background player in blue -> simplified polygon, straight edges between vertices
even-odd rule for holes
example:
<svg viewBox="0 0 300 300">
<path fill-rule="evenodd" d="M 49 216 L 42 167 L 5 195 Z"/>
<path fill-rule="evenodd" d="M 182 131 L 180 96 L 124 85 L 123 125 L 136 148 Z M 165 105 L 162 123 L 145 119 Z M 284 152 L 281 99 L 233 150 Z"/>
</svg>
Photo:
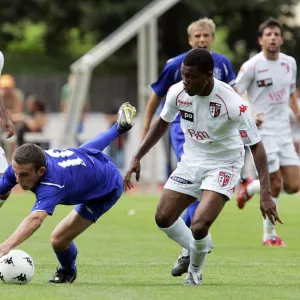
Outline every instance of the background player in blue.
<svg viewBox="0 0 300 300">
<path fill-rule="evenodd" d="M 72 283 L 76 278 L 77 271 L 76 266 L 77 249 L 73 240 L 113 206 L 121 196 L 123 189 L 122 176 L 110 158 L 101 151 L 123 133 L 131 129 L 134 124 L 133 119 L 137 111 L 128 103 L 124 103 L 120 108 L 117 122 L 113 127 L 79 147 L 62 150 L 49 150 L 45 151 L 33 144 L 25 144 L 15 150 L 12 163 L 7 169 L 0 180 L 0 194 L 7 194 L 18 182 L 24 190 L 30 190 L 36 194 L 36 201 L 29 216 L 24 219 L 14 233 L 0 245 L 0 257 L 6 254 L 26 240 L 39 228 L 46 217 L 53 214 L 56 205 L 76 205 L 70 214 L 60 222 L 53 232 L 51 238 L 52 247 L 61 266 L 48 282 L 53 283 Z"/>
<path fill-rule="evenodd" d="M 185 52 L 167 61 L 165 66 L 157 81 L 151 85 L 153 92 L 149 100 L 146 108 L 144 125 L 142 138 L 144 138 L 149 129 L 151 121 L 162 99 L 166 94 L 170 86 L 182 80 L 181 75 L 180 68 L 185 56 L 189 52 Z M 191 23 L 187 29 L 189 45 L 193 48 L 203 48 L 210 51 L 215 38 L 215 24 L 212 19 L 204 18 Z M 235 83 L 235 74 L 227 57 L 223 55 L 213 52 L 211 52 L 214 62 L 214 77 L 234 87 Z M 183 153 L 184 135 L 180 126 L 180 116 L 179 114 L 170 127 L 170 135 L 172 146 L 178 161 L 179 161 Z M 185 249 L 183 249 L 172 270 L 172 276 L 180 276 L 185 273 L 189 264 L 189 252 Z M 193 215 L 198 205 L 199 201 L 196 201 L 188 207 L 182 218 L 188 227 L 190 227 Z"/>
</svg>

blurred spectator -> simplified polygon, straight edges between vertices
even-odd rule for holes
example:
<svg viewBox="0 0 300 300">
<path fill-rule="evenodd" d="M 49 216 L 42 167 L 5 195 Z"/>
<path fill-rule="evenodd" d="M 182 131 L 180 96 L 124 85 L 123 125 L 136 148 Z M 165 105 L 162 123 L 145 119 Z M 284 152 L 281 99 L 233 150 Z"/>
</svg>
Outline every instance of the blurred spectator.
<svg viewBox="0 0 300 300">
<path fill-rule="evenodd" d="M 14 77 L 10 75 L 6 74 L 5 74 L 0 77 L 0 88 L 3 101 L 4 105 L 6 108 L 11 119 L 13 115 L 16 114 L 23 112 L 24 100 L 24 96 L 23 92 L 19 89 L 16 88 L 16 85 Z"/>
<path fill-rule="evenodd" d="M 24 134 L 27 132 L 41 132 L 47 123 L 47 119 L 45 105 L 40 99 L 33 95 L 27 96 L 26 104 L 26 108 L 27 112 L 26 114 L 22 112 L 17 114 L 17 113 L 12 116 L 12 121 L 17 124 L 17 140 L 18 146 L 24 144 Z M 37 142 L 35 143 L 44 148 L 48 146 Z"/>
</svg>

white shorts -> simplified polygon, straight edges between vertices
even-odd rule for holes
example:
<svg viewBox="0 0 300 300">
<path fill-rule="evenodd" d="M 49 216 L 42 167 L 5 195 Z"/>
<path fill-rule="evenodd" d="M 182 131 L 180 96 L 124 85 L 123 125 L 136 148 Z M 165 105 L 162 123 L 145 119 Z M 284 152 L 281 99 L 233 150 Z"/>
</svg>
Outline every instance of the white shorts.
<svg viewBox="0 0 300 300">
<path fill-rule="evenodd" d="M 267 155 L 268 163 L 269 173 L 273 173 L 279 170 L 281 166 L 299 166 L 299 158 L 296 152 L 292 136 L 274 136 L 262 135 L 261 138 Z"/>
<path fill-rule="evenodd" d="M 164 188 L 168 189 L 192 196 L 199 199 L 202 193 L 202 190 L 210 190 L 224 195 L 231 199 L 234 193 L 236 185 L 239 183 L 241 170 L 244 163 L 244 155 L 234 160 L 228 161 L 205 160 L 207 161 L 182 161 L 177 164 L 177 167 L 171 175 L 165 185 Z"/>
</svg>

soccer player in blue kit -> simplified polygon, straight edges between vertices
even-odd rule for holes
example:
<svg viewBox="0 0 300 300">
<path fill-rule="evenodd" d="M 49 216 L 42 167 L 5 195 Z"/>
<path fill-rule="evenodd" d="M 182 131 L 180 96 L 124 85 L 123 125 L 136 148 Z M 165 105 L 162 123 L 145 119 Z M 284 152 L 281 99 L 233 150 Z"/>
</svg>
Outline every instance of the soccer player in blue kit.
<svg viewBox="0 0 300 300">
<path fill-rule="evenodd" d="M 36 201 L 29 216 L 24 219 L 16 230 L 7 240 L 0 244 L 0 257 L 7 254 L 30 237 L 41 225 L 46 217 L 53 214 L 55 208 L 58 204 L 67 205 L 76 205 L 69 215 L 64 218 L 53 231 L 51 237 L 51 244 L 59 262 L 60 266 L 48 283 L 72 283 L 76 278 L 77 272 L 76 265 L 77 249 L 73 240 L 95 222 L 117 202 L 123 192 L 123 180 L 119 171 L 111 159 L 102 152 L 111 142 L 125 132 L 131 129 L 134 124 L 133 119 L 137 111 L 128 103 L 124 103 L 119 110 L 117 123 L 113 127 L 77 148 L 72 148 L 61 150 L 51 149 L 45 151 L 33 144 L 25 144 L 15 150 L 11 163 L 0 179 L 0 195 L 8 193 L 18 182 L 24 190 L 31 190 L 36 196 Z"/>
<path fill-rule="evenodd" d="M 142 138 L 144 138 L 149 129 L 152 118 L 162 99 L 166 94 L 170 86 L 182 80 L 180 68 L 185 56 L 189 52 L 185 52 L 167 61 L 165 66 L 157 81 L 151 85 L 153 92 L 147 104 Z M 187 29 L 189 45 L 193 48 L 203 48 L 210 51 L 215 38 L 215 24 L 212 19 L 204 18 L 191 23 Z M 235 76 L 231 64 L 226 56 L 213 52 L 211 52 L 214 62 L 214 77 L 234 87 L 235 85 Z M 184 135 L 180 126 L 180 116 L 179 114 L 170 127 L 170 135 L 172 146 L 178 161 L 180 160 L 183 153 Z M 173 276 L 180 276 L 187 271 L 190 259 L 188 251 L 183 248 L 171 272 Z M 200 201 L 196 201 L 188 207 L 182 217 L 187 226 L 190 227 L 194 213 Z M 179 103 L 182 99 L 178 99 Z"/>
</svg>

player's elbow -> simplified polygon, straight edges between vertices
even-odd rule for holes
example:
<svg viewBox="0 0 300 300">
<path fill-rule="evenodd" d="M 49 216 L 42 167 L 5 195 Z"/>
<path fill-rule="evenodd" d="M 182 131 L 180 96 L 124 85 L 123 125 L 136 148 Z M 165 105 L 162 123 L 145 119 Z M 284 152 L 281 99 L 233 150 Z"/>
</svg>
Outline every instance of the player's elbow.
<svg viewBox="0 0 300 300">
<path fill-rule="evenodd" d="M 4 200 L 4 201 L 8 199 L 10 195 L 10 192 L 7 193 L 3 195 L 0 195 L 0 200 Z"/>
</svg>

